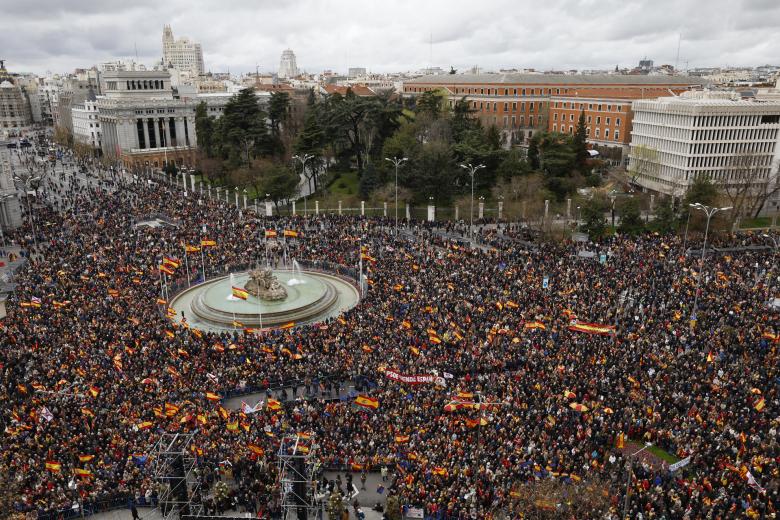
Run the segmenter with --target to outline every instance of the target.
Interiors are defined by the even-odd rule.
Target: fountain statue
[[[252,295],[262,300],[275,301],[287,298],[287,292],[284,286],[276,278],[271,269],[265,267],[264,269],[249,270],[249,279],[244,288]]]

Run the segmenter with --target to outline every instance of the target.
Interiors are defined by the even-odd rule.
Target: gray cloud
[[[187,36],[203,44],[207,68],[214,71],[249,72],[258,64],[262,71],[275,71],[283,48],[294,48],[301,68],[314,72],[326,69],[343,71],[349,66],[363,66],[376,72],[415,70],[430,64],[462,70],[477,64],[484,69],[533,67],[539,69],[606,68],[635,65],[644,55],[662,64],[675,62],[678,34],[682,34],[681,62],[690,66],[753,65],[776,62],[780,56],[780,43],[775,34],[780,22],[780,4],[775,0],[583,0],[487,0],[475,3],[471,0],[219,0],[100,0],[33,0],[29,2],[4,2],[0,19],[0,56],[13,71],[64,72],[109,60],[134,57],[136,47],[140,61],[149,64],[160,58],[162,24],[171,23],[176,36]]]

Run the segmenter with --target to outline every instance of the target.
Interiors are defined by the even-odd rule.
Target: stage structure
[[[282,514],[282,520],[311,520],[317,518],[317,511],[322,508],[315,497],[316,485],[316,475],[318,463],[312,441],[308,435],[295,434],[285,436],[281,440],[278,456]]]
[[[158,507],[164,519],[177,520],[185,516],[198,516],[203,514],[203,507],[200,501],[200,483],[195,474],[196,459],[193,453],[194,446],[193,442],[194,432],[188,433],[163,433],[151,452],[152,473],[154,480],[160,484]]]

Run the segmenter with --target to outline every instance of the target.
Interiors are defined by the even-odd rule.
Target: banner
[[[416,375],[409,375],[403,374],[390,370],[386,370],[385,375],[391,380],[407,384],[435,384],[443,386],[447,386],[445,380],[443,377],[428,374]]]
[[[669,466],[669,472],[673,472],[688,465],[691,461],[691,456],[689,456]]]

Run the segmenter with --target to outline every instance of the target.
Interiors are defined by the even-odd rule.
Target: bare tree
[[[660,164],[658,158],[658,152],[653,148],[643,145],[631,146],[629,167],[626,173],[626,182],[630,188],[634,188],[638,187],[637,178],[656,177],[660,169]]]
[[[727,169],[715,174],[717,182],[722,185],[725,194],[734,209],[732,213],[735,217],[742,215],[757,217],[766,202],[780,191],[780,173],[777,168],[773,168],[770,157],[764,154],[759,154],[751,152],[745,152],[733,156]]]
[[[522,513],[525,518],[548,519],[567,519],[598,518],[606,512],[610,505],[610,499],[609,486],[597,478],[586,481],[574,481],[567,483],[556,478],[517,484],[511,492],[511,499],[510,507],[517,513]]]

